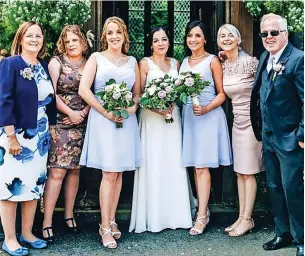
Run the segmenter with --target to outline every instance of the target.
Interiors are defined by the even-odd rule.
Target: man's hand
[[[303,149],[304,149],[304,142],[299,142],[301,141],[298,142],[300,147]]]

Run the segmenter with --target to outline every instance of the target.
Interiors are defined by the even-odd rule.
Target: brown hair
[[[124,42],[122,46],[122,52],[123,54],[127,54],[129,49],[130,43],[126,25],[122,19],[118,17],[114,16],[113,17],[109,17],[105,22],[103,27],[101,39],[101,50],[103,51],[107,49],[108,47],[108,45],[106,39],[106,31],[109,24],[110,23],[112,22],[116,24],[119,28],[119,29],[123,34],[124,38]]]
[[[46,48],[45,31],[42,25],[34,21],[29,21],[21,24],[18,29],[14,38],[11,49],[11,54],[12,56],[16,55],[20,55],[22,52],[21,40],[28,29],[30,27],[34,25],[38,25],[40,28],[42,32],[43,38],[43,44],[38,54],[38,57],[42,58],[45,56],[46,52]]]
[[[57,45],[57,49],[58,53],[62,54],[66,54],[66,51],[65,40],[67,37],[67,32],[71,32],[79,37],[81,45],[83,48],[83,55],[86,55],[88,51],[89,46],[88,48],[87,38],[85,33],[83,29],[78,25],[66,25],[62,30],[56,45]]]

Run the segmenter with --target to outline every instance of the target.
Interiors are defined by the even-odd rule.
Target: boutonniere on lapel
[[[31,67],[27,67],[20,71],[20,75],[24,76],[22,77],[28,80],[32,80],[34,78],[34,74]]]
[[[278,75],[281,75],[285,68],[284,63],[280,62],[281,63],[277,63],[272,66],[273,72],[273,74],[272,81],[276,81],[275,80]]]

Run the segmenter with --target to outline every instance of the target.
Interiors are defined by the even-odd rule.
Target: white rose
[[[182,81],[182,79],[181,81],[178,77],[178,79],[176,79],[174,83],[176,85],[174,86],[178,86],[181,85]]]
[[[280,63],[275,64],[273,66],[273,70],[277,72],[279,72],[282,68],[282,64]]]
[[[109,86],[106,86],[105,89],[106,92],[108,92],[112,90]]]
[[[150,96],[154,95],[154,94],[156,90],[156,86],[153,86],[147,89],[147,91],[148,91]]]
[[[120,91],[116,91],[114,92],[112,97],[117,100],[121,97],[121,95]]]
[[[109,91],[113,90],[114,87],[112,83],[111,85],[107,85],[105,88],[105,91],[109,92]]]
[[[168,93],[172,91],[172,87],[171,86],[167,86],[165,89],[166,92]]]
[[[128,101],[131,101],[132,99],[132,94],[133,93],[129,92],[125,95],[125,99]]]
[[[185,85],[189,87],[193,86],[194,84],[194,79],[191,77],[187,77],[185,80]]]
[[[156,81],[154,82],[158,83],[162,81],[160,78],[158,78],[154,80]]]

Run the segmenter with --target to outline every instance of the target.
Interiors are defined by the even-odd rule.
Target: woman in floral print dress
[[[78,89],[82,71],[86,61],[85,55],[87,54],[88,50],[87,38],[81,28],[76,25],[69,25],[64,27],[57,43],[58,52],[61,54],[52,58],[50,62],[49,67],[50,72],[54,85],[56,84],[57,107],[58,111],[57,118],[57,125],[49,127],[52,137],[49,161],[49,165],[50,169],[46,186],[46,190],[44,198],[44,210],[43,233],[44,238],[49,242],[54,242],[54,237],[52,227],[52,218],[54,209],[65,177],[65,208],[64,217],[69,231],[77,232],[77,226],[73,214],[73,210],[79,182],[79,160],[83,143],[86,125],[84,121],[89,109],[87,105],[78,94]]]

